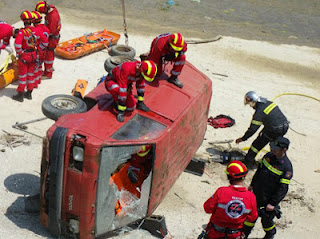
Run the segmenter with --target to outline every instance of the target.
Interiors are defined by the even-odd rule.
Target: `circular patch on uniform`
[[[228,202],[225,208],[225,211],[228,216],[235,219],[240,217],[240,216],[244,214],[245,208],[245,207],[244,203],[240,200],[232,200]]]

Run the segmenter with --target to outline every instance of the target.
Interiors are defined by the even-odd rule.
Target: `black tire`
[[[135,59],[127,56],[113,56],[105,60],[104,67],[107,72],[110,73],[112,69],[116,67],[118,65],[122,64],[124,62],[131,62],[136,61]]]
[[[79,98],[73,96],[67,95],[59,94],[57,95],[53,95],[48,97],[43,100],[42,105],[42,111],[45,116],[51,119],[57,121],[60,116],[73,113],[78,113],[85,112],[87,111],[87,107],[84,101]]]
[[[133,58],[135,57],[136,53],[135,49],[129,46],[127,47],[124,45],[115,45],[111,47],[109,54],[112,56],[127,56]]]

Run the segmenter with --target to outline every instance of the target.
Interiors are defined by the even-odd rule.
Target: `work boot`
[[[148,112],[150,110],[149,107],[146,106],[143,101],[138,101],[136,108],[143,111]]]
[[[167,80],[168,82],[173,84],[180,88],[183,88],[183,83],[178,80],[177,76],[171,75]]]
[[[52,76],[44,75],[43,75],[41,79],[42,80],[52,79]]]
[[[25,93],[21,92],[17,92],[17,94],[12,96],[12,99],[20,102],[23,102],[24,100],[23,94]]]
[[[32,90],[28,90],[27,92],[24,92],[24,98],[31,100],[32,100],[32,96],[31,93],[32,95]]]

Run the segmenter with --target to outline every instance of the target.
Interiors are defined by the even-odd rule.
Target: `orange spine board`
[[[104,30],[91,33],[63,42],[59,43],[55,50],[56,55],[66,59],[75,59],[94,52],[101,50],[107,46],[116,45],[120,37],[121,36],[117,33],[112,32],[105,29]]]

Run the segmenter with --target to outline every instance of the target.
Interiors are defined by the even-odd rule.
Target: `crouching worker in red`
[[[25,96],[28,99],[32,99],[31,94],[34,87],[34,72],[37,54],[36,56],[36,48],[37,36],[34,29],[31,25],[33,20],[33,16],[31,12],[27,11],[22,12],[20,17],[23,22],[25,27],[21,29],[16,37],[15,42],[15,49],[18,57],[19,79],[19,85],[17,89],[17,94],[11,97],[16,101],[23,102]],[[24,91],[27,86],[27,91],[24,95]]]
[[[143,111],[149,111],[149,109],[144,103],[145,81],[152,82],[157,73],[157,67],[154,62],[147,60],[141,62],[137,61],[133,62],[125,62],[118,66],[113,69],[111,73],[106,77],[105,84],[106,89],[111,93],[116,104],[116,109],[118,112],[116,119],[120,122],[124,122],[124,115],[125,111],[132,111],[136,108]],[[138,97],[138,101],[137,104],[132,91],[132,84],[136,81],[136,85]]]
[[[185,43],[184,38],[180,33],[175,33],[171,34],[167,32],[166,34],[162,34],[156,37],[152,42],[150,52],[147,59],[154,61],[157,65],[158,71],[157,77],[161,75],[163,71],[162,66],[165,61],[170,61],[174,63],[173,67],[171,71],[171,76],[166,80],[180,88],[183,88],[183,83],[178,80],[178,76],[180,75],[185,63],[186,58],[185,54],[187,50],[187,43]]]
[[[148,175],[151,170],[152,164],[152,153],[150,152],[152,147],[151,145],[144,145],[139,152],[133,155],[130,161],[130,165],[128,171],[128,177],[133,184],[137,184],[139,180],[142,183],[144,179],[146,179]],[[141,187],[141,185],[138,186]]]
[[[204,204],[204,209],[206,213],[212,214],[210,221],[207,225],[205,234],[203,238],[209,239],[224,238],[240,239],[247,238],[253,228],[258,216],[256,202],[256,198],[254,194],[246,189],[243,184],[244,179],[248,171],[245,165],[239,161],[232,161],[227,166],[225,171],[228,177],[230,184],[228,187],[220,187]]]

